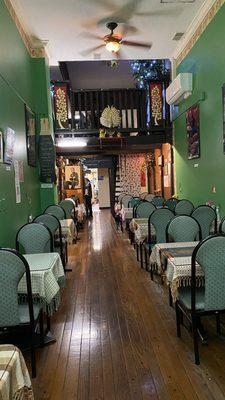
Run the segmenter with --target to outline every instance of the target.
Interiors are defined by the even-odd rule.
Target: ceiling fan
[[[151,43],[139,42],[124,40],[121,35],[118,35],[114,33],[114,31],[117,27],[119,25],[115,22],[110,22],[106,24],[106,26],[110,31],[111,32],[103,37],[104,38],[90,34],[84,36],[86,36],[100,40],[103,40],[103,43],[97,46],[88,49],[80,53],[81,55],[85,56],[103,47],[105,47],[107,51],[113,53],[118,57],[119,57],[119,53],[121,46],[127,46],[140,47],[144,48],[149,49],[152,47]]]

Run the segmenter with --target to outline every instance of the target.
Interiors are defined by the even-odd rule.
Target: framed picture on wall
[[[15,131],[9,127],[8,126],[4,132],[4,163],[8,164],[12,164],[13,162],[14,153],[15,137]]]
[[[0,163],[3,163],[3,155],[4,157],[3,148],[3,135],[1,131],[0,132]]]
[[[65,166],[65,183],[68,189],[76,189],[81,188],[81,166],[79,165],[75,165],[71,166]]]
[[[186,126],[187,132],[188,152],[188,159],[192,159],[199,158],[200,156],[200,137],[199,116],[199,105],[195,105],[193,106],[187,110],[186,115]]]
[[[35,115],[25,104],[25,117],[26,137],[27,153],[27,157],[28,165],[34,167],[36,166],[36,136],[35,127],[36,123],[35,119]]]

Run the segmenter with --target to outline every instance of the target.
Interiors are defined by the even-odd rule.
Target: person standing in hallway
[[[85,190],[84,195],[86,211],[86,216],[92,218],[93,214],[92,213],[92,192],[91,181],[90,183],[89,179],[85,178]]]

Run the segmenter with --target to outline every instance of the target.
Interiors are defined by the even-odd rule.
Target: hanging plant
[[[151,81],[159,81],[161,82],[170,80],[170,64],[168,60],[136,60],[130,63],[131,66],[135,82],[137,87],[140,88],[148,88],[150,80]]]

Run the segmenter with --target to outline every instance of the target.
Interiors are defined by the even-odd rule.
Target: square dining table
[[[0,400],[34,400],[30,377],[23,357],[21,352],[18,348],[13,345],[10,344],[0,345]]]
[[[77,229],[73,219],[64,219],[60,221],[62,235],[67,241],[67,243],[72,244],[75,239],[76,241],[77,235]]]

